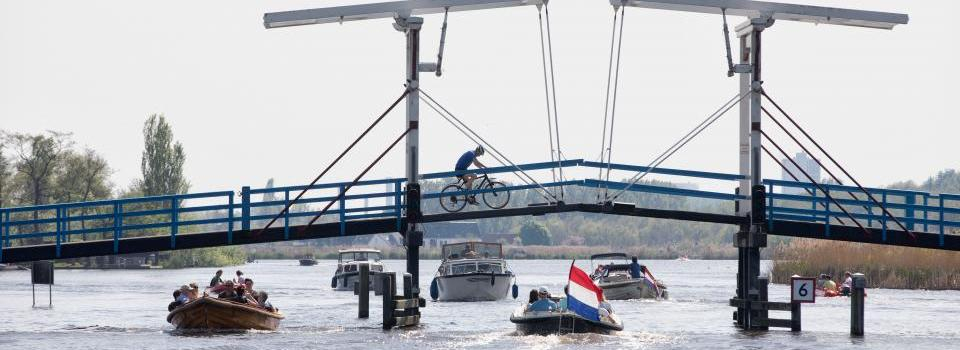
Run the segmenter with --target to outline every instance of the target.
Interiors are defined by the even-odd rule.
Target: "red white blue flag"
[[[599,306],[603,293],[602,289],[596,285],[586,273],[577,267],[571,264],[568,283],[567,306],[569,310],[586,319],[590,320],[599,321]]]

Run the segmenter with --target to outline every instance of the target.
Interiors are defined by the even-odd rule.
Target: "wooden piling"
[[[358,317],[364,319],[369,318],[369,288],[370,284],[369,273],[369,264],[365,263],[361,263],[359,266],[359,308]]]
[[[377,274],[380,279],[381,283],[383,302],[383,321],[382,328],[386,330],[394,327],[395,318],[394,317],[394,298],[396,289],[395,286],[395,274],[390,273]]]
[[[852,275],[851,298],[851,326],[850,331],[852,336],[864,336],[864,302],[866,282],[865,276],[861,273],[856,273]]]

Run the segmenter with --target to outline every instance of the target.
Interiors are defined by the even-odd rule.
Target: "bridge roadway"
[[[240,193],[242,200],[234,204],[235,192],[227,191],[0,209],[0,262],[7,263],[262,243],[396,232],[407,223],[403,213],[403,179],[365,180],[347,194],[345,183],[258,189],[244,188]],[[960,196],[888,189],[869,189],[912,233],[904,232],[879,210],[879,206],[860,195],[853,194],[854,188],[838,185],[821,185],[834,197],[831,201],[808,183],[766,180],[766,233],[772,235],[950,250],[960,250]],[[532,205],[513,203],[514,207],[446,213],[425,213],[423,222],[435,222],[579,212],[735,225],[747,224],[746,218],[734,215],[662,208],[644,208],[629,204],[563,203],[556,205]],[[722,207],[733,208],[733,201],[745,197],[728,193],[679,188],[663,183],[652,182],[633,185],[608,180],[562,180],[541,184],[546,188],[579,187],[581,195],[603,186],[614,190],[626,189],[631,193],[720,202]],[[650,169],[634,165],[612,164],[611,169],[630,172],[649,170],[653,173],[678,177],[735,182],[741,178],[737,175],[673,169]],[[606,168],[607,164],[578,160],[550,162],[518,165],[526,172],[543,171],[562,167]],[[302,207],[283,216],[275,226],[262,232],[257,226],[272,218],[300,191],[305,189],[311,194],[299,202]],[[324,216],[325,220],[306,228],[302,223],[320,212],[308,204],[324,204],[338,200],[338,205]],[[423,174],[423,179],[449,179],[456,173]],[[511,191],[530,190],[540,186],[531,184],[507,185]],[[514,172],[514,167],[487,168],[489,174]],[[838,210],[837,202],[866,229],[855,226],[848,215]],[[424,191],[423,200],[438,199],[441,193]],[[385,205],[369,205],[369,199],[384,199]],[[491,190],[472,190],[463,192],[481,194]],[[258,194],[264,198],[255,202],[251,197]]]
[[[346,222],[346,233],[342,236],[339,222],[315,224],[308,228],[304,225],[290,227],[289,236],[284,238],[284,227],[272,227],[261,233],[259,229],[234,231],[232,243],[228,242],[227,231],[184,234],[178,236],[176,248],[171,248],[168,236],[123,238],[118,253],[123,254],[237,245],[364,235],[396,232],[396,219],[378,218]],[[575,212],[592,213],[738,225],[746,222],[745,218],[724,214],[714,214],[675,210],[639,208],[625,205],[614,207],[597,204],[562,204],[529,207],[424,215],[423,222],[438,222],[515,216],[542,215]],[[797,237],[951,250],[960,250],[960,236],[948,235],[941,246],[938,233],[915,232],[916,241],[902,231],[886,229],[887,240],[883,240],[883,230],[878,228],[867,228],[872,233],[868,236],[857,226],[831,225],[829,238],[823,236],[824,224],[783,220],[773,220],[770,235]],[[69,243],[62,243],[59,258],[53,244],[5,248],[2,263],[75,258],[114,254],[114,240],[100,240]]]

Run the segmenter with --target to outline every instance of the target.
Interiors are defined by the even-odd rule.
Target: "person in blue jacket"
[[[631,277],[635,279],[637,278],[641,278],[642,274],[642,270],[641,266],[638,262],[638,260],[636,256],[635,255],[632,259],[630,266],[630,273]]]
[[[478,145],[475,150],[468,151],[462,154],[457,161],[454,170],[458,172],[466,171],[472,164],[477,168],[486,168],[477,158],[484,155],[485,151],[483,147]],[[473,189],[473,182],[477,177],[477,173],[464,173],[456,176],[464,182],[464,190],[469,190]],[[477,205],[475,195],[469,195],[467,201],[471,204]]]

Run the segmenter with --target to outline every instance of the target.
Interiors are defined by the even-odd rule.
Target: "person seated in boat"
[[[599,304],[598,313],[602,321],[607,322],[611,322],[611,315],[614,312],[612,306],[606,298],[607,297],[603,296]]]
[[[849,271],[845,271],[845,278],[841,285],[840,292],[841,295],[845,296],[849,296],[851,292],[852,284],[852,275]]]
[[[825,291],[836,291],[837,287],[836,283],[832,280],[832,276],[824,274],[823,277],[824,277],[823,284],[821,288]]]
[[[529,292],[528,306],[534,303],[539,300],[539,294],[537,290],[535,289],[531,289],[530,294]]]
[[[222,277],[223,271],[221,270],[217,270],[214,277],[212,278],[210,282],[209,287],[214,287],[218,286],[223,283]]]
[[[277,313],[277,308],[276,308],[267,300],[268,298],[268,293],[265,291],[263,291],[258,293],[258,299],[257,297],[258,305],[261,307],[271,312]]]
[[[228,280],[224,282],[225,287],[222,292],[219,293],[218,298],[225,299],[232,299],[236,297],[236,293],[235,286],[234,282],[232,280]]]
[[[568,286],[564,286],[564,297],[560,298],[558,302],[557,301],[558,307],[560,311],[566,310],[568,306],[567,299],[568,294],[569,296],[569,286],[567,285]]]
[[[631,260],[630,268],[630,272],[631,278],[637,279],[642,277],[642,273],[641,266],[638,262],[638,258],[634,255]]]
[[[248,293],[255,295],[257,293],[256,292],[253,287],[254,283],[252,279],[250,278],[246,278],[243,285]]]
[[[250,292],[246,290],[245,286],[241,285],[236,288],[236,297],[232,301],[243,304],[246,304],[254,306],[259,306],[259,304],[255,298]]]
[[[475,149],[464,153],[459,157],[455,165],[454,171],[459,172],[465,171],[472,165],[479,169],[485,168],[485,166],[476,159],[481,156],[486,152],[482,146],[478,145]],[[473,189],[473,182],[477,177],[477,173],[466,173],[458,175],[456,177],[464,182],[463,190],[469,190]],[[474,194],[472,194],[467,196],[467,202],[474,205],[478,205]]]
[[[169,304],[168,305],[168,311],[173,311],[174,309],[182,304],[180,296],[182,295],[182,293],[179,289],[173,291],[173,295],[174,301]]]
[[[237,285],[243,285],[244,283],[245,277],[243,276],[243,272],[239,270],[237,270],[236,273],[236,277],[234,281]]]
[[[553,311],[558,309],[558,304],[551,299],[549,293],[545,287],[540,287],[538,291],[538,300],[528,306],[528,311]]]
[[[189,285],[183,285],[177,290],[181,293],[176,297],[176,301],[180,304],[184,304],[192,300],[194,300],[190,298],[191,292],[190,294],[191,289]]]

